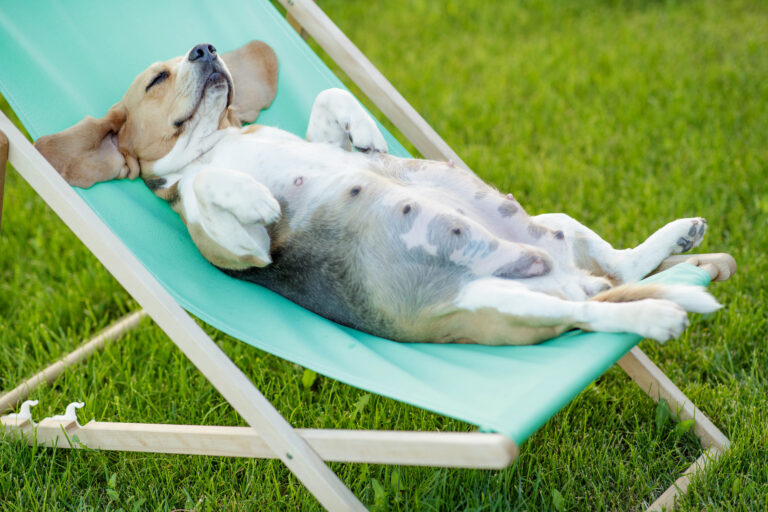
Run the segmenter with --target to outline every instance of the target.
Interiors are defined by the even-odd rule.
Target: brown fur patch
[[[597,294],[589,300],[595,301],[616,303],[640,301],[646,299],[657,299],[664,298],[664,289],[662,286],[650,284],[624,284]]]
[[[489,308],[475,311],[458,310],[446,315],[435,315],[431,312],[425,311],[419,322],[422,326],[417,336],[410,338],[411,341],[495,345],[527,345],[536,343],[558,336],[572,327],[566,325],[552,326],[537,326],[525,325],[525,321],[500,314],[496,311]]]
[[[87,188],[98,182],[121,177],[136,177],[139,173],[133,173],[122,154],[118,151],[118,134],[126,118],[126,110],[120,102],[110,109],[105,117],[98,119],[88,116],[75,125],[59,133],[40,137],[34,145],[70,185]]]
[[[262,128],[262,126],[257,124],[252,124],[241,129],[240,133],[245,134],[249,134],[254,133],[258,131]]]
[[[237,49],[227,52],[221,56],[230,71],[234,85],[235,92],[232,104],[232,108],[241,123],[250,123],[256,119],[260,111],[270,105],[276,94],[277,89],[278,67],[277,56],[270,46],[260,41],[252,41]]]
[[[203,256],[210,262],[217,267],[240,270],[252,267],[264,267],[267,263],[252,255],[246,255],[240,256],[236,255],[220,245],[216,241],[209,237],[202,226],[198,223],[187,223],[188,230],[195,244]]]
[[[171,186],[166,188],[158,188],[154,190],[155,195],[171,204],[172,207],[179,201],[178,181]]]

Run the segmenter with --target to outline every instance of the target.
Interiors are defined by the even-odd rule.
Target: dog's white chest
[[[327,144],[311,144],[297,137],[282,131],[262,126],[257,132],[244,136],[238,133],[226,137],[204,158],[203,164],[232,169],[246,173],[267,187],[275,198],[292,210],[292,223],[299,222],[317,207],[332,201],[347,189],[365,185],[377,176],[372,172],[370,159],[360,153],[351,153]]]

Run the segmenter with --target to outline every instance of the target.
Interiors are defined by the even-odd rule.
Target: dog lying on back
[[[444,162],[397,158],[387,154],[386,142],[372,119],[348,92],[334,88],[320,93],[314,103],[305,140],[273,127],[241,125],[255,120],[260,110],[269,105],[276,94],[277,61],[273,51],[264,43],[254,42],[220,57],[212,45],[198,44],[184,56],[154,64],[138,76],[124,96],[102,119],[87,118],[69,129],[38,139],[36,146],[72,185],[84,187],[113,178],[141,178],[182,217],[196,246],[208,261],[230,275],[258,283],[327,318],[376,335],[402,341],[532,344],[574,328],[610,332],[630,332],[661,341],[680,335],[687,324],[686,311],[706,313],[720,308],[717,302],[701,287],[632,284],[656,268],[665,257],[698,246],[707,227],[704,218],[680,219],[667,224],[634,249],[616,250],[587,228],[564,214],[529,216],[511,194],[501,194],[469,171]]]

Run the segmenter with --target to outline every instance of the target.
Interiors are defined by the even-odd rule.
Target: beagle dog
[[[511,194],[501,194],[469,171],[445,162],[399,158],[388,154],[386,142],[373,120],[349,92],[333,88],[320,93],[314,102],[305,139],[273,127],[249,125],[276,95],[277,58],[265,43],[253,42],[220,57],[212,45],[200,43],[183,56],[153,64],[136,78],[122,99],[101,120],[88,117],[68,130],[40,138],[35,145],[70,184],[84,188],[103,180],[141,177],[150,189],[181,216],[196,246],[207,260],[229,275],[264,286],[329,319],[385,338],[413,342],[458,342],[488,344],[533,344],[575,328],[608,332],[629,332],[662,341],[679,336],[687,324],[686,311],[708,313],[721,307],[701,286],[635,284],[669,256],[698,246],[708,226],[703,218],[678,219],[664,226],[636,248],[617,250],[583,225],[563,214],[528,215]]]

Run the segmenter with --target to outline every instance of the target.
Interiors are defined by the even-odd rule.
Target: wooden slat
[[[673,483],[650,507],[646,509],[646,512],[669,512],[675,509],[678,504],[677,499],[686,493],[692,479],[697,473],[705,471],[709,465],[719,458],[722,452],[716,448],[712,448],[703,454]]]
[[[308,36],[307,32],[293,16],[289,13],[286,14],[286,19],[292,27],[302,38],[306,40]]]
[[[129,330],[137,326],[142,318],[146,316],[145,311],[141,310],[125,316],[70,353],[37,374],[31,377],[12,390],[0,396],[0,413],[10,409],[23,400],[39,385],[44,382],[51,383],[67,368],[82,361],[95,351],[103,348],[106,342],[116,339]]]
[[[515,443],[501,434],[489,433],[471,433],[347,430],[297,429],[295,430],[325,461],[491,469],[505,468],[516,458],[518,451]],[[212,426],[99,422],[92,421],[82,427],[76,423],[47,419],[38,423],[36,439],[40,445],[70,448],[88,447],[109,450],[218,456],[264,458],[277,458],[276,454],[252,428]],[[15,430],[23,430],[31,434],[31,423]],[[27,435],[28,442],[33,442],[33,435]],[[14,428],[10,421],[7,428]]]
[[[725,450],[730,446],[730,442],[727,438],[657,366],[639,349],[639,348],[635,347],[618,361],[618,365],[636,382],[641,389],[657,402],[662,398],[666,400],[673,415],[680,421],[694,419],[694,431],[705,449],[713,447],[719,450]]]
[[[366,510],[351,492],[304,441],[245,375],[175,301],[124,245],[11,123],[5,115],[0,112],[0,130],[5,132],[10,142],[9,159],[20,174],[143,308],[243,418],[262,435],[265,441],[296,476],[327,510]]]
[[[681,263],[688,263],[702,268],[708,272],[713,281],[724,281],[729,279],[737,271],[737,265],[735,260],[730,254],[724,253],[711,253],[707,254],[683,254],[671,256],[665,259],[651,274],[657,273]]]
[[[648,508],[646,512],[667,510],[672,511],[676,505],[677,498],[686,492],[691,479],[697,471],[703,471],[710,462],[717,459],[722,453],[730,447],[730,441],[682,392],[639,348],[635,347],[619,361],[618,365],[657,403],[663,397],[667,402],[671,412],[678,421],[694,419],[694,431],[706,452],[671,486]]]
[[[408,140],[412,142],[425,158],[446,161],[450,160],[465,168],[469,168],[459,157],[345,35],[312,0],[279,0],[287,12],[323,49],[360,88],[366,95],[398,128]]]

